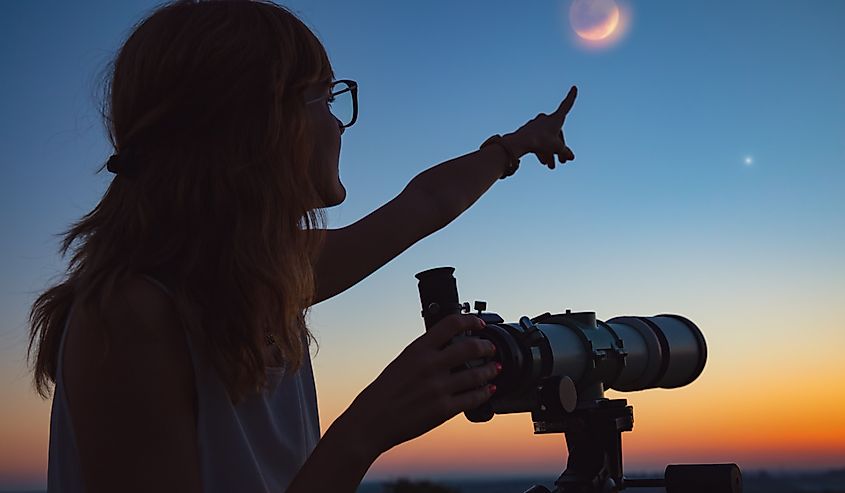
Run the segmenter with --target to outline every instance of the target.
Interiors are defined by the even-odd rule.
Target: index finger
[[[469,330],[482,328],[484,324],[479,318],[474,315],[468,314],[454,314],[444,318],[429,329],[427,333],[428,338],[431,345],[439,349],[446,345],[452,338]]]
[[[554,114],[557,116],[562,118],[566,116],[571,109],[577,96],[577,86],[572,86],[569,91],[567,95],[558,108]]]

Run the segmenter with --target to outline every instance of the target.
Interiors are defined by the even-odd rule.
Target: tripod
[[[531,412],[536,434],[565,433],[568,452],[567,468],[555,482],[554,493],[615,493],[626,488],[645,487],[664,487],[668,493],[742,493],[741,472],[736,464],[708,464],[668,465],[663,478],[647,479],[632,479],[623,477],[621,438],[622,431],[631,431],[633,427],[633,409],[625,399],[599,399],[579,403],[573,411],[568,413],[560,409]],[[549,489],[535,484],[524,493],[552,493]]]

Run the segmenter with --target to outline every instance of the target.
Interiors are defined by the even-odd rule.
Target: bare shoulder
[[[119,372],[126,368],[143,368],[151,370],[153,364],[158,368],[168,368],[172,375],[194,380],[189,351],[180,319],[172,300],[161,289],[145,278],[135,277],[117,286],[109,295],[109,301],[102,308],[79,311],[69,320],[65,343],[64,368],[66,376],[70,377],[75,371],[91,365],[114,365],[109,370]]]
[[[102,310],[77,310],[68,323],[62,365],[64,384],[82,466],[82,474],[88,490],[97,492],[118,489],[125,491],[150,491],[163,484],[173,485],[175,491],[199,491],[199,473],[196,428],[196,397],[193,369],[184,331],[174,304],[166,294],[149,280],[137,277],[116,286]]]

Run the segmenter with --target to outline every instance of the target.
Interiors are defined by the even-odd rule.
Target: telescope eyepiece
[[[442,319],[449,315],[460,312],[462,308],[458,300],[458,295],[455,277],[453,275],[455,269],[451,267],[441,267],[424,271],[415,275],[419,282],[418,287],[422,308],[422,315],[424,319],[426,329],[430,328]]]

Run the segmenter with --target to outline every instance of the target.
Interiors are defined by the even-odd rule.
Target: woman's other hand
[[[473,337],[459,339],[450,344],[452,338],[469,330],[483,329],[485,323],[473,315],[460,315],[446,317],[409,345],[382,372],[379,377],[363,390],[340,419],[357,430],[358,439],[371,448],[369,452],[377,456],[395,446],[426,433],[461,412],[477,407],[489,399],[496,389],[487,383],[498,374],[497,363],[493,362],[473,368],[450,371],[469,361],[494,355],[495,346],[488,341]]]
[[[572,107],[577,95],[577,86],[572,86],[567,95],[556,110],[551,114],[541,113],[514,132],[504,135],[503,137],[519,157],[529,153],[535,154],[540,162],[551,169],[555,169],[555,154],[561,164],[575,159],[574,153],[566,144],[562,128],[568,113]]]

